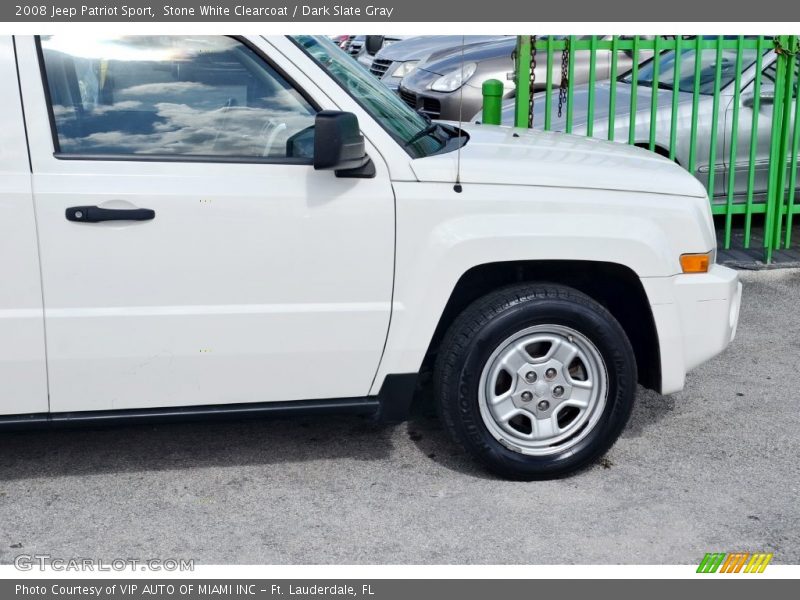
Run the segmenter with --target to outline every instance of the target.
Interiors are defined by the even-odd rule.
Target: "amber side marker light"
[[[683,273],[707,273],[709,269],[711,253],[704,253],[700,254],[684,254],[680,256],[680,262]]]

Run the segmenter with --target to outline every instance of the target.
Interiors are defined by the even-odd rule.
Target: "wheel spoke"
[[[594,389],[592,385],[582,385],[586,382],[579,382],[581,385],[577,385],[573,384],[572,390],[570,396],[562,402],[560,406],[574,406],[583,409],[588,407],[594,392]]]
[[[502,358],[502,365],[509,370],[515,379],[518,371],[524,366],[531,363],[532,359],[525,349],[525,344],[521,343],[518,343],[507,351]]]
[[[566,371],[579,352],[577,347],[573,344],[565,340],[555,339],[548,355],[548,359],[554,359],[560,362],[563,366]]]
[[[506,422],[516,414],[519,410],[515,405],[513,401],[513,396],[512,392],[508,392],[492,399],[492,411],[496,417],[500,422]]]
[[[556,414],[554,411],[549,417],[541,419],[533,419],[534,434],[535,433],[537,439],[547,439],[556,436],[559,432],[557,421],[555,416]]]

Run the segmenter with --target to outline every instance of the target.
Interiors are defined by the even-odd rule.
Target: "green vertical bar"
[[[619,36],[615,35],[612,38],[610,74],[609,108],[608,123],[608,140],[613,141],[615,137],[615,122],[616,100],[617,86],[618,68]]]
[[[658,100],[660,67],[660,46],[661,36],[657,35],[654,40],[653,73],[653,80],[651,94],[650,117],[649,143],[648,148],[652,151],[655,149]]]
[[[749,248],[750,244],[753,209],[753,200],[755,180],[755,170],[758,141],[758,123],[760,115],[760,99],[762,75],[764,47],[765,40],[763,36],[759,36],[757,43],[757,52],[755,76],[753,94],[753,112],[751,124],[748,173],[747,194],[745,213],[744,248]]]
[[[515,126],[520,127],[527,128],[529,119],[529,106],[530,96],[533,92],[530,88],[530,73],[531,63],[530,58],[531,36],[518,36],[516,50],[517,52],[515,80],[516,85],[515,106]]]
[[[682,57],[682,36],[678,35],[675,39],[673,74],[673,83],[671,113],[670,130],[669,157],[671,160],[675,160],[676,154],[677,130],[677,125],[678,105]]]
[[[593,137],[593,132],[595,105],[596,60],[597,42],[597,36],[593,35],[590,38],[590,50],[589,79],[588,84],[589,90],[587,112],[587,137]]]
[[[567,96],[566,133],[572,133],[573,111],[574,74],[574,64],[575,62],[573,58],[575,51],[575,36],[569,36],[569,40],[568,67]]]
[[[691,121],[689,157],[689,172],[694,175],[696,170],[696,162],[698,115],[699,93],[702,55],[702,36],[697,35],[695,46],[695,62],[693,88],[693,95]]]
[[[778,189],[781,170],[785,170],[785,164],[780,164],[781,145],[783,141],[783,131],[781,122],[783,115],[783,89],[786,73],[786,62],[780,54],[776,61],[776,74],[774,92],[773,114],[771,130],[770,158],[769,163],[767,199],[764,240],[765,254],[765,262],[770,263],[772,259],[772,247],[774,226],[776,221],[775,214],[780,208],[782,201],[782,191]],[[778,43],[784,46],[788,36],[777,36]]]
[[[545,114],[544,129],[547,131],[551,130],[552,113],[552,100],[553,78],[553,57],[554,49],[553,44],[554,40],[553,36],[548,36],[547,41],[547,64],[546,87],[545,110]]]
[[[719,35],[716,42],[715,55],[715,72],[713,93],[710,141],[709,161],[708,192],[709,199],[713,199],[714,193],[717,147],[718,121],[719,115],[719,99],[721,88],[722,58],[722,51],[723,37]]]
[[[628,142],[631,145],[635,143],[635,128],[638,94],[639,46],[639,37],[637,34],[633,39],[632,57],[631,86],[630,108]]]
[[[779,199],[776,208],[774,223],[774,232],[772,238],[772,249],[779,249],[781,245],[781,231],[783,223],[783,214],[785,207],[785,198],[787,178],[787,163],[789,162],[788,147],[790,140],[789,130],[791,122],[793,99],[793,90],[794,68],[796,57],[794,52],[796,36],[786,36],[786,43],[784,47],[788,49],[788,54],[780,54],[778,59],[785,62],[783,113],[781,128],[782,135],[778,158],[779,169],[777,190]]]
[[[795,205],[795,196],[797,188],[798,152],[800,152],[800,97],[795,96],[794,101],[795,106],[794,121],[794,129],[792,139],[792,145],[790,163],[790,177],[788,195],[788,201],[787,218],[785,240],[785,247],[789,248],[791,243],[793,220]],[[795,81],[795,89],[800,89],[800,81]]]
[[[736,76],[734,80],[734,93],[732,115],[732,121],[730,139],[730,149],[728,170],[726,214],[725,219],[724,248],[730,249],[733,211],[733,202],[735,183],[735,176],[737,160],[738,132],[738,124],[740,104],[741,84],[744,36],[739,36],[738,39],[735,69]]]

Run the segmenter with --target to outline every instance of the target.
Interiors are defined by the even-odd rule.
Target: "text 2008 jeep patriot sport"
[[[528,479],[562,475],[592,461],[613,445],[630,415],[637,382],[666,394],[682,389],[686,372],[725,349],[735,334],[741,293],[735,272],[715,264],[715,236],[705,189],[678,165],[641,149],[573,136],[485,126],[431,122],[412,110],[332,43],[320,37],[139,36],[103,38],[56,36],[0,38],[0,220],[3,260],[0,264],[0,423],[9,426],[314,411],[373,412],[385,421],[403,419],[421,370],[432,370],[434,393],[445,428],[479,460],[503,476]]]

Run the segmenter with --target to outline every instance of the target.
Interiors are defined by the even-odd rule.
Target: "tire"
[[[637,369],[633,349],[622,327],[605,308],[578,290],[555,284],[529,284],[506,287],[476,300],[455,320],[442,341],[435,364],[434,385],[441,419],[449,434],[489,470],[503,477],[523,480],[548,479],[569,474],[595,461],[613,445],[628,421],[635,397]]]

